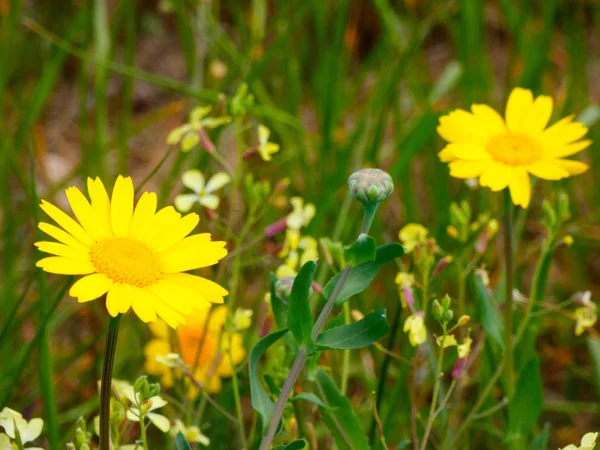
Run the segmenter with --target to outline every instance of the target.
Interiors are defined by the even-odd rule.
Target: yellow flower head
[[[424,323],[424,319],[422,314],[417,313],[413,314],[407,318],[404,324],[403,330],[408,333],[409,340],[412,346],[417,346],[425,342],[427,337],[427,333],[426,328]]]
[[[271,131],[262,124],[258,126],[258,134],[259,142],[258,151],[261,157],[265,161],[269,161],[272,159],[271,155],[278,152],[280,148],[279,144],[274,143],[268,141]]]
[[[242,343],[243,339],[241,334],[236,332],[232,333],[222,331],[229,312],[226,306],[218,306],[210,314],[208,309],[197,311],[188,318],[188,322],[176,330],[177,342],[177,350],[180,354],[183,361],[189,368],[195,380],[201,384],[210,392],[218,392],[221,388],[221,377],[228,377],[232,375],[233,368],[231,362],[238,364],[243,360],[246,354]],[[145,367],[149,374],[162,375],[162,384],[167,387],[173,386],[172,368],[161,363],[156,359],[169,355],[175,351],[169,336],[168,329],[164,322],[158,321],[150,325],[154,338],[145,347],[146,362]],[[196,390],[192,389],[189,394],[194,395]]]
[[[85,276],[74,283],[69,293],[80,302],[92,301],[106,294],[106,308],[112,317],[132,309],[143,322],[153,322],[159,316],[173,328],[185,322],[185,317],[197,310],[206,310],[211,303],[222,303],[227,291],[219,285],[207,279],[183,272],[213,265],[226,255],[225,242],[212,241],[209,233],[188,236],[200,221],[197,214],[182,216],[171,205],[156,212],[157,198],[155,193],[145,192],[134,207],[134,188],[131,178],[118,176],[110,199],[100,179],[88,179],[89,202],[77,187],[67,188],[66,195],[77,221],[53,205],[43,200],[40,206],[60,227],[41,222],[39,228],[59,242],[36,242],[38,250],[54,255],[37,261],[37,266],[50,273]]]
[[[176,209],[184,213],[189,211],[196,202],[209,209],[215,210],[219,206],[220,198],[214,193],[225,186],[231,181],[231,177],[225,172],[218,172],[206,182],[204,176],[201,171],[195,169],[184,172],[182,179],[183,185],[195,192],[191,194],[182,194],[175,197],[174,202]]]
[[[412,252],[417,245],[422,245],[427,238],[428,234],[428,230],[424,226],[415,223],[411,223],[406,225],[400,230],[399,234],[399,238],[403,245],[405,249],[406,253]]]
[[[596,441],[598,436],[598,432],[592,432],[584,435],[581,441],[581,445],[577,446],[572,444],[565,447],[561,450],[593,450],[596,445]]]
[[[580,139],[589,131],[583,124],[573,121],[573,116],[567,117],[547,128],[553,109],[552,99],[546,95],[534,98],[531,91],[516,87],[509,96],[504,119],[488,105],[473,104],[470,112],[458,109],[441,118],[437,133],[449,143],[438,155],[443,162],[449,162],[450,174],[458,179],[478,178],[481,185],[497,191],[509,188],[513,203],[526,208],[529,204],[531,193],[529,174],[548,180],[556,180],[583,173],[589,167],[581,162],[562,158],[576,154],[590,145],[592,141]]]

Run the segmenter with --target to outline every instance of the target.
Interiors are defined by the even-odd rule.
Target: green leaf
[[[396,450],[402,450],[406,448],[410,445],[411,441],[409,439],[405,439],[399,443],[396,447]]]
[[[372,312],[362,319],[356,322],[324,331],[317,337],[316,342],[317,346],[321,349],[355,349],[364,347],[370,345],[387,333],[389,326],[386,316],[386,310],[383,309]]]
[[[306,441],[302,440],[296,440],[286,445],[284,444],[279,445],[272,450],[296,450],[305,448],[306,444]]]
[[[301,393],[292,398],[291,397],[291,401],[296,401],[303,400],[324,408],[329,408],[318,396],[313,393],[307,392],[301,392]]]
[[[548,443],[550,432],[550,424],[546,423],[543,428],[543,429],[532,441],[530,450],[548,450]]]
[[[263,427],[263,434],[266,430],[274,412],[274,403],[265,391],[258,374],[258,364],[260,359],[266,350],[274,343],[289,331],[288,329],[283,329],[268,335],[257,342],[250,352],[249,363],[249,372],[252,407],[261,415]]]
[[[588,336],[587,341],[588,347],[593,364],[594,371],[595,375],[595,382],[598,392],[600,392],[600,340],[592,335]]]
[[[391,243],[380,246],[377,250],[375,260],[361,264],[359,266],[351,268],[346,282],[339,293],[336,299],[336,305],[342,304],[351,297],[363,291],[367,288],[383,265],[403,255],[404,251],[403,247],[397,243]],[[333,291],[343,272],[340,272],[329,281],[325,287],[323,292],[324,298],[329,298]]]
[[[178,432],[175,438],[175,443],[177,450],[191,450],[191,446],[190,445],[184,436],[181,431],[179,432]]]
[[[312,282],[316,269],[316,261],[308,261],[300,270],[294,281],[290,297],[287,322],[290,330],[294,336],[298,345],[304,345],[310,352],[314,347],[314,343],[311,336],[313,325],[313,320],[308,301]]]
[[[504,328],[503,323],[498,310],[491,296],[480,275],[475,272],[470,275],[469,280],[475,299],[480,320],[485,331],[492,340],[502,349],[504,349],[504,340],[503,342]]]
[[[274,273],[271,273],[271,282],[270,286],[271,298],[271,305],[276,325],[281,330],[287,328],[287,323],[288,307],[283,301],[277,294],[276,287],[277,278]]]
[[[543,408],[543,393],[539,357],[535,356],[529,362],[521,372],[517,384],[515,394],[509,404],[509,428],[511,432],[520,435],[525,435],[531,432]]]
[[[344,259],[347,264],[353,267],[355,267],[366,262],[375,261],[376,258],[377,246],[375,239],[365,234],[361,234],[355,242],[344,250]]]
[[[323,407],[319,407],[321,414],[333,437],[339,450],[370,450],[367,438],[359,420],[348,398],[340,392],[332,379],[321,369],[317,373],[315,382],[320,395],[327,408]]]

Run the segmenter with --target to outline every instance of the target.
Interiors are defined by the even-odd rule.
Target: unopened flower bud
[[[569,196],[564,190],[560,190],[557,197],[557,206],[556,210],[559,221],[564,222],[570,219],[570,211]]]
[[[462,358],[458,359],[452,371],[452,378],[456,380],[459,380],[462,376],[463,372],[467,359],[468,358]]]
[[[442,306],[445,311],[448,310],[451,304],[451,300],[449,295],[447,293],[442,299],[441,304],[442,302]]]
[[[437,276],[443,272],[447,266],[451,263],[453,259],[451,255],[449,255],[440,259],[434,269],[432,273],[433,276]]]
[[[457,239],[459,235],[459,233],[456,227],[452,225],[448,225],[446,229],[448,236],[450,236],[452,238]]]
[[[443,315],[442,320],[447,323],[451,321],[453,317],[453,311],[451,310],[446,310]]]
[[[379,169],[370,168],[368,169],[362,169],[354,173],[349,177],[348,182],[349,189],[352,197],[366,204],[376,204],[387,198],[394,191],[394,185],[391,176],[387,173]]]
[[[432,313],[435,319],[437,320],[441,320],[442,316],[443,316],[444,312],[441,305],[437,299],[433,301],[432,308]]]
[[[470,316],[466,315],[463,315],[458,319],[457,324],[458,326],[462,326],[469,322],[470,320]]]

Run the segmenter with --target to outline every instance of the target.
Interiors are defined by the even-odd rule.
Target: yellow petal
[[[449,144],[437,154],[441,162],[451,162],[457,159],[454,155],[453,151],[452,151],[454,144]]]
[[[96,241],[108,236],[100,227],[96,215],[87,199],[84,196],[78,188],[73,186],[66,189],[66,195],[72,210],[77,219],[86,232]]]
[[[164,322],[156,321],[157,317],[156,318],[155,305],[158,300],[154,294],[147,288],[141,288],[134,286],[130,286],[131,294],[131,305],[136,315],[145,323],[154,322],[149,326],[153,326],[160,323],[164,326]],[[166,331],[164,337],[168,337]]]
[[[578,161],[572,160],[558,159],[553,161],[559,165],[567,171],[571,175],[578,175],[585,172],[589,169],[589,165],[585,163]]]
[[[149,246],[156,252],[160,252],[171,247],[192,232],[199,222],[199,216],[196,214],[188,214],[182,218],[173,222],[168,226],[149,242]]]
[[[128,311],[131,306],[132,297],[132,293],[128,284],[114,283],[108,292],[106,300],[106,307],[112,317],[116,317],[120,313],[124,313]]]
[[[83,243],[89,246],[93,245],[95,242],[85,230],[74,220],[58,208],[50,203],[43,200],[41,202],[41,208],[59,225],[70,234]]]
[[[113,235],[110,217],[110,209],[111,209],[109,196],[100,178],[96,178],[95,181],[88,177],[87,184],[89,197],[90,195],[91,204],[98,226],[104,235]]]
[[[194,309],[194,300],[189,298],[190,292],[171,283],[164,280],[160,280],[147,288],[160,300],[171,307],[173,309],[186,316],[190,315]]]
[[[84,277],[75,282],[69,292],[69,296],[76,297],[79,302],[85,302],[96,299],[108,292],[113,285],[113,281],[103,274],[96,273]]]
[[[90,263],[89,252],[87,248],[76,248],[63,244],[52,242],[43,241],[41,242],[37,242],[34,244],[40,251],[54,255],[61,256],[80,261],[86,262]]]
[[[128,177],[119,176],[115,184],[112,195],[111,206],[111,215],[112,228],[115,236],[122,237],[128,237],[130,223],[132,218],[134,202],[134,189],[132,179]]]
[[[137,236],[137,239],[147,244],[151,244],[156,237],[165,229],[173,225],[181,218],[181,214],[176,211],[173,206],[168,206],[158,211],[151,220],[148,229],[143,233]]]
[[[155,193],[151,192],[144,192],[138,202],[133,213],[129,228],[129,236],[138,239],[146,233],[150,226],[156,210],[157,202],[157,197]]]
[[[167,340],[154,339],[145,346],[144,352],[146,357],[145,370],[149,373],[155,375],[160,375],[166,371],[170,371],[170,369],[156,360],[156,356],[165,356],[171,352],[171,348]],[[166,329],[167,325],[163,321],[159,321]]]
[[[198,198],[198,202],[203,206],[209,209],[210,209],[214,210],[218,208],[220,201],[219,197],[213,194],[208,194],[210,195],[206,195],[200,196]]]
[[[38,228],[45,233],[54,238],[60,242],[73,248],[81,250],[89,250],[89,246],[85,245],[70,234],[59,228],[53,225],[43,222],[38,223]]]
[[[490,136],[486,130],[481,128],[479,122],[474,115],[466,111],[458,109],[440,118],[439,125],[437,128],[439,135],[448,142],[459,143],[479,143],[484,144]]]
[[[544,149],[548,157],[556,158],[560,158],[570,156],[575,154],[583,150],[593,143],[591,140],[582,140],[584,141],[573,142],[575,143],[565,144],[561,145],[556,143],[545,146]]]
[[[509,186],[512,200],[515,205],[527,208],[529,204],[531,195],[531,186],[529,176],[526,170],[522,167],[515,167],[514,172],[514,176]]]
[[[196,194],[182,194],[175,197],[174,201],[174,205],[177,210],[183,213],[187,213],[198,200],[199,196]]]
[[[179,284],[187,288],[193,292],[197,292],[212,303],[223,303],[223,297],[228,296],[228,291],[213,281],[197,276],[185,273],[174,273],[170,274],[165,274],[164,278],[172,283]]]
[[[450,150],[455,159],[468,160],[488,160],[492,159],[492,157],[483,145],[470,143],[471,144],[450,144],[445,148],[450,148]]]
[[[485,168],[489,165],[489,161],[468,161],[459,160],[449,163],[450,175],[457,178],[465,179],[470,178],[479,177]]]
[[[195,235],[184,239],[174,246],[159,254],[162,260],[164,273],[184,272],[190,270],[213,265],[223,258],[227,255],[227,250],[224,248],[226,243],[221,241],[202,242],[201,238],[195,236],[203,236],[204,235]]]
[[[95,272],[95,269],[91,263],[87,262],[79,261],[63,257],[54,256],[45,258],[37,262],[36,266],[41,268],[45,271],[50,273],[72,275],[86,275]]]
[[[571,115],[560,120],[542,132],[539,138],[543,145],[556,146],[562,146],[576,141],[580,139],[588,132],[588,128],[579,122],[573,122],[574,115]]]
[[[528,115],[533,102],[533,96],[531,91],[523,88],[514,88],[509,97],[506,108],[506,120],[507,128],[512,132],[521,132],[525,122],[525,119]]]
[[[494,161],[489,164],[482,173],[479,181],[482,186],[488,187],[493,191],[499,191],[507,187],[510,183],[513,177],[514,171],[513,167],[507,165],[499,162]]]
[[[185,324],[185,317],[168,304],[156,296],[155,305],[155,310],[158,316],[168,324],[172,328],[176,328],[180,325]]]
[[[555,162],[558,160],[539,160],[527,166],[526,170],[533,175],[539,178],[547,180],[558,180],[569,176],[569,172],[558,164]]]
[[[542,132],[547,125],[552,114],[553,106],[552,98],[548,96],[538,96],[534,101],[529,110],[526,116],[523,117],[522,131],[529,135],[537,135]]]
[[[480,104],[473,104],[471,109],[481,127],[485,129],[488,135],[493,136],[500,134],[504,134],[507,132],[505,122],[500,114],[488,105]]]

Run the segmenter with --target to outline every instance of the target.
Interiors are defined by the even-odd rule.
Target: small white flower
[[[174,202],[176,209],[184,213],[189,211],[196,202],[209,209],[215,210],[219,205],[221,199],[213,193],[226,185],[231,181],[231,177],[226,172],[219,172],[213,176],[206,182],[203,174],[198,170],[193,169],[185,172],[182,177],[183,184],[188,188],[195,192],[192,194],[181,194],[176,197]]]
[[[132,404],[127,412],[127,418],[131,421],[139,422],[142,415],[163,432],[165,433],[170,430],[170,422],[168,418],[162,415],[152,412],[157,409],[162,408],[169,403],[160,396],[153,396],[141,405],[140,396],[134,392],[133,388],[129,388],[125,390],[125,394]]]
[[[259,142],[258,151],[261,157],[265,161],[269,161],[272,159],[271,155],[278,152],[280,148],[278,144],[268,141],[271,132],[268,128],[263,125],[258,125],[258,132]]]
[[[39,418],[35,418],[27,422],[19,412],[6,407],[0,412],[0,427],[4,428],[6,434],[0,434],[0,450],[11,449],[14,447],[5,445],[6,442],[10,443],[9,439],[15,439],[15,425],[19,433],[23,444],[34,441],[36,439],[40,436],[43,428],[43,420]],[[28,450],[44,450],[38,447],[28,447]],[[4,438],[1,436],[7,436]]]
[[[207,436],[203,435],[199,428],[196,426],[192,426],[186,427],[181,420],[177,419],[174,425],[171,430],[171,435],[176,436],[178,432],[182,433],[188,442],[201,444],[207,447],[210,443],[210,440]]]
[[[595,447],[598,434],[597,432],[588,433],[584,435],[581,441],[581,445],[577,446],[572,444],[565,447],[561,450],[593,450]]]

